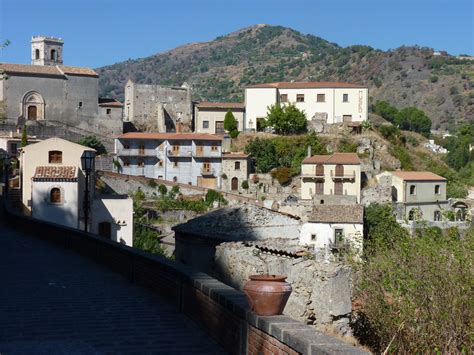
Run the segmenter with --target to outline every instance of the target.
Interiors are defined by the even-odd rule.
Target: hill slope
[[[243,87],[250,84],[277,81],[344,81],[362,83],[369,86],[371,97],[376,100],[386,100],[398,107],[416,106],[426,111],[433,121],[433,128],[446,128],[465,120],[474,120],[474,61],[460,60],[450,56],[433,56],[433,49],[416,47],[403,47],[390,51],[377,50],[367,46],[357,45],[344,48],[313,35],[305,35],[291,29],[278,26],[257,25],[217,38],[213,41],[188,44],[163,53],[140,59],[127,61],[99,68],[101,95],[111,95],[122,98],[125,83],[129,78],[139,83],[171,85],[181,85],[184,81],[192,86],[195,100],[221,100],[226,101],[243,100]]]

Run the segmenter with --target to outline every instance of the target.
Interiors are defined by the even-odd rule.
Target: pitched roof
[[[201,108],[209,108],[234,109],[245,109],[245,105],[244,103],[236,102],[201,102],[196,105],[196,107]]]
[[[33,181],[77,181],[77,168],[74,166],[37,166],[33,177]]]
[[[123,107],[123,103],[113,98],[99,98],[99,106],[102,107],[116,107],[120,108]]]
[[[159,133],[137,132],[130,132],[119,136],[118,139],[143,139],[176,140],[207,140],[222,141],[223,138],[221,136],[203,133]]]
[[[222,156],[223,159],[244,159],[248,158],[249,155],[242,152],[232,152],[228,153],[223,153]]]
[[[66,74],[73,75],[77,75],[98,77],[98,75],[92,68],[64,66],[36,65],[20,64],[0,63],[0,69],[8,73],[33,74],[39,75],[56,76],[63,76]]]
[[[308,219],[309,222],[332,223],[354,223],[359,224],[363,223],[364,205],[319,205],[314,207],[314,208]]]
[[[446,181],[447,179],[441,176],[435,174],[429,171],[396,171],[391,173],[391,174],[400,178],[403,180],[408,181]]]
[[[356,165],[360,165],[361,161],[356,153],[335,153],[331,155],[316,155],[309,157],[305,158],[302,163],[305,164],[335,164]]]
[[[248,88],[267,88],[290,89],[299,89],[322,88],[367,88],[367,86],[363,85],[356,84],[343,82],[276,82],[272,83],[268,83],[252,85],[245,87]]]

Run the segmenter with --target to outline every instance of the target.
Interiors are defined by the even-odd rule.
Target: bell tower
[[[43,36],[33,36],[31,41],[32,55],[32,59],[31,63],[34,65],[63,65],[63,53],[62,53],[64,41],[60,38],[51,37]]]

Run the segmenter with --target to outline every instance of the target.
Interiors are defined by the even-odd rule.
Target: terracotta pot
[[[291,285],[285,281],[287,276],[279,275],[251,275],[249,280],[243,288],[252,311],[259,315],[269,316],[282,314],[289,297],[292,291]]]

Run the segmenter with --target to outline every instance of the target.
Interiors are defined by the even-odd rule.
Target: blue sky
[[[385,50],[403,45],[417,44],[447,51],[452,54],[474,54],[474,0],[239,0],[81,0],[0,0],[0,40],[9,39],[11,44],[0,56],[0,62],[30,63],[30,40],[32,35],[49,35],[65,38],[64,64],[95,67],[110,64],[130,58],[140,58],[191,42],[212,40],[216,37],[250,25],[261,23],[290,27],[305,33],[311,33],[343,46],[354,44],[365,44]]]

